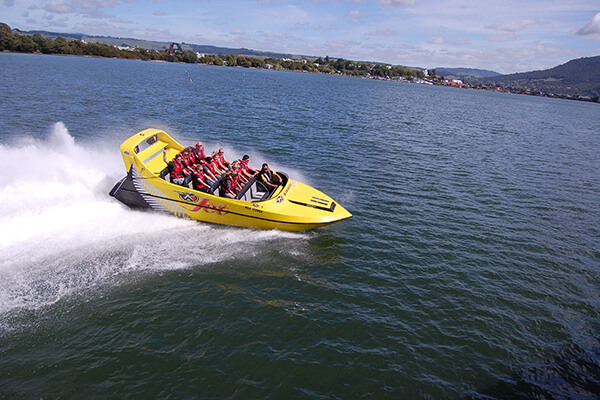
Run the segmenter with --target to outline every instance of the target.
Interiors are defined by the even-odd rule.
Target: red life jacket
[[[175,160],[172,161],[172,162],[174,166],[173,170],[171,171],[170,172],[171,181],[176,178],[183,178],[184,176],[184,168],[182,164]]]
[[[207,185],[207,183],[205,179],[205,176],[203,171],[199,172],[196,169],[193,174],[194,174],[193,185],[195,189],[200,190],[200,188],[205,187],[205,186],[196,183],[199,181]]]
[[[213,175],[216,174],[216,171],[214,166],[211,161],[211,163],[205,163],[205,164],[209,169]]]
[[[223,189],[225,192],[229,192],[233,194],[237,193],[236,192],[236,187],[238,182],[239,176],[239,175],[234,178],[230,175],[225,180],[230,182],[230,188],[226,187],[229,185],[223,185]]]
[[[193,150],[193,154],[195,155],[197,162],[199,162],[201,158],[205,158],[205,152],[203,147],[201,148],[195,147]]]
[[[193,155],[188,155],[187,157],[183,157],[183,163],[184,163],[186,167],[191,168],[194,164],[194,162]]]
[[[215,171],[218,171],[222,169],[219,165],[218,161],[214,160],[213,161],[212,163],[211,161],[211,165],[212,165],[215,172],[212,173],[218,173]]]
[[[249,172],[249,167],[247,161],[241,160],[242,159],[238,160],[242,169],[246,172]]]

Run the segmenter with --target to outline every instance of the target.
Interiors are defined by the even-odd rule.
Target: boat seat
[[[237,196],[236,198],[246,201],[254,202],[263,200],[268,198],[269,192],[262,182],[256,180],[256,177],[253,177],[244,188]]]
[[[220,188],[222,184],[225,180],[226,176],[224,174],[219,180],[212,185],[209,191],[209,193],[215,196],[220,196]]]
[[[160,173],[161,178],[162,178],[167,181],[170,182],[170,173],[168,167],[165,167]]]

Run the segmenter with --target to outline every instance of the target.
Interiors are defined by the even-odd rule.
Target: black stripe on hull
[[[113,197],[129,207],[136,209],[153,209],[153,208],[136,189],[133,183],[131,176],[132,172],[131,169],[127,176],[118,182],[109,193]],[[246,214],[238,213],[228,210],[228,213],[242,217],[282,224],[294,225],[295,226],[301,225],[312,226],[324,226],[341,221],[342,219],[334,221],[320,223],[318,222],[313,223],[301,222],[290,222],[270,219]],[[199,204],[187,202],[182,200],[147,194],[144,196],[152,197],[157,199],[170,200],[182,204],[195,207]],[[213,208],[204,205],[203,208],[213,210]],[[204,223],[209,221],[200,221]],[[326,209],[324,210],[331,211],[330,209]],[[313,207],[318,208],[325,209],[320,207]],[[298,203],[304,205],[306,204]]]

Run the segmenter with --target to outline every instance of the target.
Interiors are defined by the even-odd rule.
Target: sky
[[[424,68],[459,67],[486,69],[506,74],[551,68],[573,59],[600,55],[600,0],[196,0],[0,0],[0,21],[23,31],[39,30],[221,46],[312,56],[324,56]]]

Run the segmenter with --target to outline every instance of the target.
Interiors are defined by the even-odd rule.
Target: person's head
[[[224,153],[224,149],[222,148],[220,148],[218,152],[219,155],[223,155]]]
[[[207,163],[211,163],[212,159],[211,157],[207,157],[203,160]]]
[[[203,148],[203,146],[202,142],[197,142],[195,145],[196,148],[199,149]]]
[[[242,158],[242,160],[246,161],[250,159],[251,158],[247,155],[244,155]]]
[[[262,167],[262,171],[266,171],[265,172],[269,170],[268,164],[267,163],[263,163]]]
[[[182,156],[181,153],[178,153],[175,157],[175,158],[177,161],[181,161],[182,160]]]
[[[198,172],[202,172],[203,170],[203,166],[200,164],[198,164],[195,168]]]

